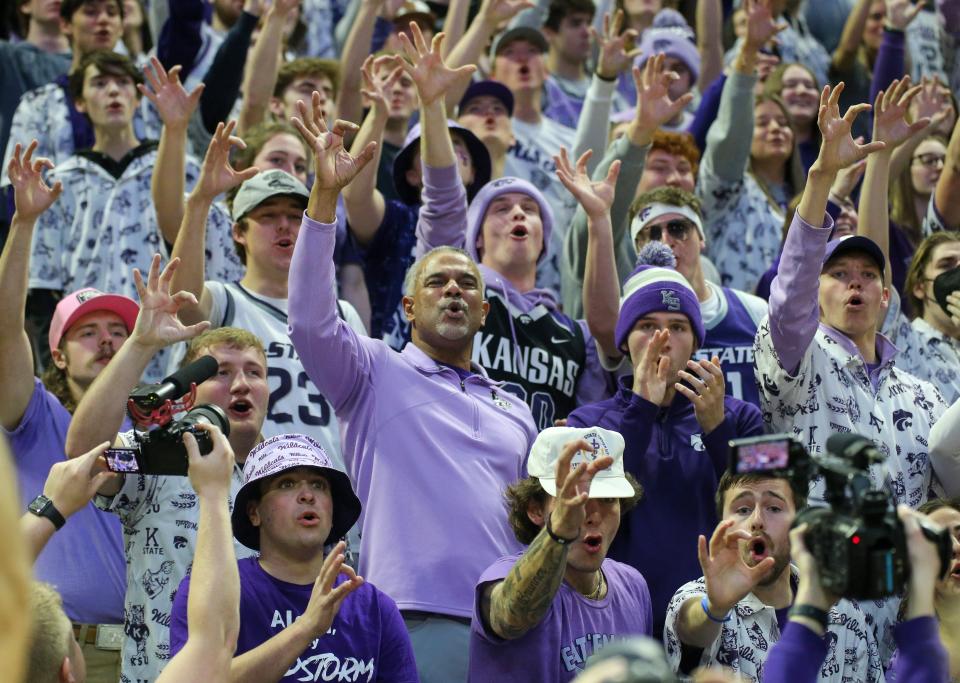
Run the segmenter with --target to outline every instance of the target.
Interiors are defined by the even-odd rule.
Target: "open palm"
[[[704,536],[698,538],[698,556],[704,575],[708,598],[712,606],[726,610],[731,608],[751,592],[757,584],[773,566],[776,561],[771,557],[767,557],[752,568],[743,561],[738,543],[751,537],[746,531],[731,531],[734,520],[727,520],[720,523],[715,530],[708,544]]]
[[[572,166],[565,147],[561,147],[560,155],[554,157],[557,169],[557,175],[561,182],[571,193],[583,207],[588,216],[596,216],[609,210],[614,200],[616,182],[620,166],[619,161],[615,161],[610,167],[607,177],[600,181],[592,181],[588,173],[587,166],[588,161],[592,154],[592,149],[586,152],[577,160],[576,169]]]
[[[634,66],[633,74],[637,92],[637,105],[635,119],[638,125],[646,130],[656,128],[669,121],[682,111],[693,98],[692,94],[688,93],[675,100],[670,99],[669,88],[672,81],[678,78],[677,74],[664,70],[665,55],[661,53],[648,59],[642,70]]]
[[[348,184],[373,157],[376,143],[371,141],[357,156],[350,154],[343,146],[343,139],[348,131],[357,131],[357,124],[337,119],[332,130],[328,130],[321,114],[319,93],[313,92],[312,108],[309,112],[306,105],[302,100],[297,103],[300,117],[292,117],[291,121],[315,155],[315,175],[314,188],[318,190],[339,191]]]
[[[931,119],[923,118],[911,124],[907,122],[906,117],[911,101],[921,92],[922,86],[918,85],[910,89],[910,77],[906,76],[903,80],[894,80],[886,92],[880,91],[876,97],[874,111],[874,125],[873,140],[886,142],[888,152],[903,143],[916,132],[926,128]]]
[[[858,144],[851,135],[852,124],[860,113],[871,108],[869,104],[862,104],[851,106],[843,117],[839,114],[839,98],[845,84],[841,82],[833,88],[826,86],[822,92],[818,122],[822,137],[821,151],[817,162],[824,170],[834,173],[885,147],[885,142],[877,141],[866,144]]]
[[[399,37],[403,49],[409,61],[400,62],[404,69],[415,82],[421,103],[427,105],[442,97],[450,90],[463,88],[476,70],[476,65],[466,65],[453,70],[445,65],[442,55],[442,44],[445,38],[444,32],[436,34],[429,49],[419,27],[414,21],[410,25],[413,41],[403,32]]]
[[[168,73],[156,57],[152,57],[150,65],[144,68],[145,78],[150,87],[138,83],[138,89],[156,108],[164,125],[185,128],[197,107],[204,88],[203,84],[197,85],[189,94],[179,80],[181,65],[173,66]]]
[[[160,348],[173,343],[190,339],[207,329],[210,323],[206,321],[193,325],[185,326],[178,317],[178,311],[185,304],[197,305],[196,296],[183,290],[172,295],[170,291],[174,273],[179,264],[179,259],[172,259],[160,273],[160,254],[153,256],[146,283],[138,269],[134,269],[134,279],[140,301],[140,309],[135,326],[134,333],[138,342],[145,345]]]

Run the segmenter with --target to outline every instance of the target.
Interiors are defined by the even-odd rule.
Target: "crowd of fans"
[[[0,424],[0,518],[12,532],[0,563],[0,677],[12,683],[371,681],[424,683],[698,681],[959,682],[960,667],[960,0],[15,0],[0,14],[0,230]],[[783,464],[749,472],[733,467],[731,440],[780,434],[814,462],[837,455],[829,437],[859,434],[871,456],[857,482],[880,492],[903,540],[886,557],[909,568],[904,581],[870,600],[836,592],[805,507],[838,503],[835,484]],[[177,421],[198,405],[206,418],[180,434]],[[166,377],[205,364],[210,370],[183,385]]]

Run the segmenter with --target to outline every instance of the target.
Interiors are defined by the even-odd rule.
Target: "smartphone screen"
[[[740,445],[737,449],[736,458],[736,473],[742,473],[775,470],[788,468],[789,462],[789,450],[790,444],[789,440],[777,440],[757,443]]]
[[[104,456],[107,466],[110,471],[122,473],[134,473],[139,472],[139,466],[136,457],[136,450],[127,448],[111,448],[104,451]]]

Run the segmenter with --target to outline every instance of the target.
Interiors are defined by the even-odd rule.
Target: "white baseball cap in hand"
[[[556,496],[556,465],[564,447],[572,441],[583,439],[594,448],[593,452],[578,450],[571,462],[571,470],[586,465],[600,457],[611,456],[614,462],[608,467],[596,473],[590,485],[589,498],[627,498],[635,495],[635,490],[625,476],[623,464],[624,438],[617,432],[597,427],[586,428],[552,427],[541,431],[532,446],[528,462],[528,475],[537,478],[545,491],[552,496]]]

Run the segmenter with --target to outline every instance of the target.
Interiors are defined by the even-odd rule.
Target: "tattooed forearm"
[[[567,546],[563,546],[550,539],[544,529],[537,536],[503,581],[495,586],[490,597],[488,622],[492,630],[505,640],[519,638],[541,621],[551,604],[562,581],[566,564]]]

